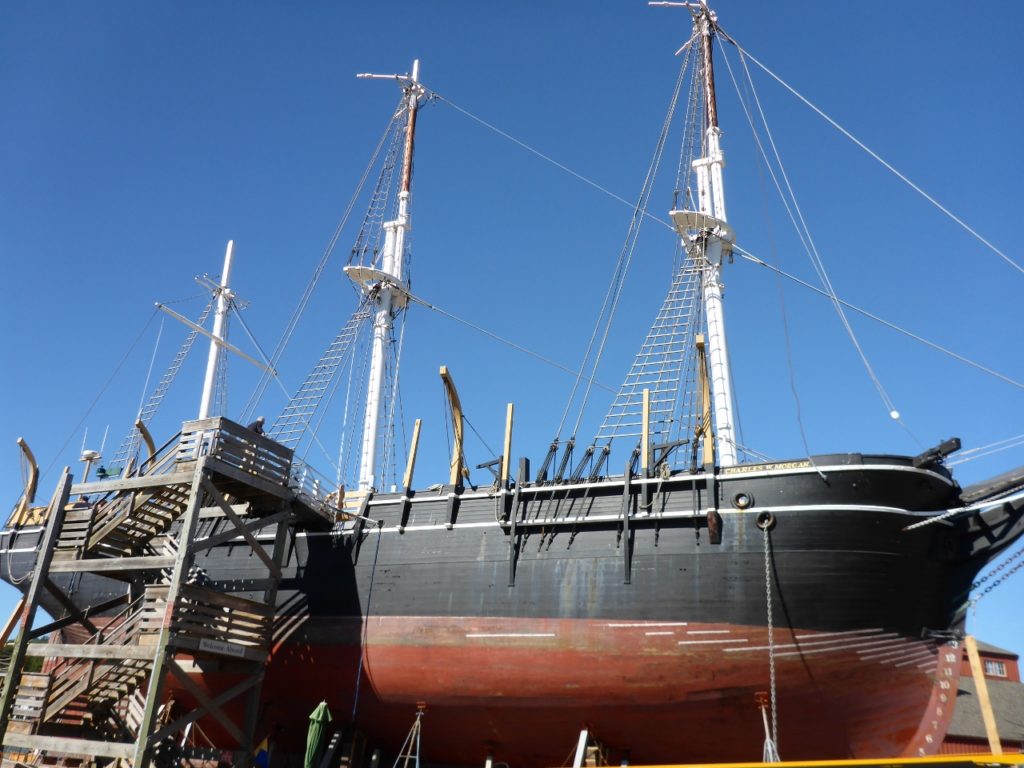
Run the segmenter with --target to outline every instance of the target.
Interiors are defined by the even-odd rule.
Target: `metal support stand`
[[[426,704],[421,702],[417,704],[416,718],[410,730],[395,761],[393,768],[409,768],[411,762],[415,768],[420,768],[420,741],[422,726],[422,717],[426,710]]]

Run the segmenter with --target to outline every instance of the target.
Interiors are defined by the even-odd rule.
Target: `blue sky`
[[[399,94],[393,84],[355,80],[355,72],[404,72],[418,56],[426,86],[625,199],[637,197],[679,65],[673,54],[690,32],[687,14],[634,2],[478,3],[51,3],[11,2],[0,30],[0,249],[4,276],[0,314],[6,375],[0,380],[0,479],[13,505],[21,483],[15,438],[23,434],[47,468],[40,495],[50,493],[60,465],[75,463],[85,426],[93,449],[109,424],[111,453],[135,415],[160,322],[152,302],[188,299],[175,307],[195,317],[201,306],[193,275],[219,272],[226,240],[236,240],[236,290],[250,302],[245,318],[264,348],[271,349],[331,235]],[[1024,5],[1001,0],[977,8],[946,0],[892,4],[721,0],[720,23],[747,49],[1012,258],[1022,265],[1020,225]],[[413,204],[413,288],[427,300],[567,366],[577,366],[629,221],[630,209],[475,123],[443,102],[421,113]],[[811,452],[916,452],[954,434],[970,449],[1024,433],[1024,391],[856,315],[851,323],[907,427],[892,422],[826,300],[740,260],[726,272],[726,311],[744,442],[778,459],[803,456],[783,331],[783,309],[792,343],[792,374]],[[818,248],[841,297],[1019,382],[1024,381],[1019,302],[1024,276],[922,199],[761,74],[754,80]],[[418,481],[441,480],[447,462],[438,364],[451,367],[470,420],[494,449],[499,445],[506,401],[517,403],[516,452],[540,461],[572,386],[567,375],[418,307],[410,313],[402,375],[405,415],[425,419]],[[726,71],[719,63],[729,216],[745,249],[813,283],[814,273],[765,181]],[[616,386],[664,291],[673,248],[672,235],[653,225],[642,236],[624,306],[599,378]],[[286,389],[294,389],[352,309],[352,295],[340,270],[355,232],[347,230],[281,371]],[[1022,652],[1024,575],[986,595],[971,625],[980,638]],[[156,426],[168,435],[197,408],[199,354],[170,395]],[[956,467],[964,485],[1024,463],[1024,447]],[[255,377],[247,364],[233,360],[229,416],[246,402]],[[155,371],[165,367],[182,333],[166,321]],[[466,451],[474,465],[494,455],[472,439]],[[261,409],[272,419],[283,401],[273,393]],[[672,201],[656,194],[650,211],[662,216]],[[13,603],[13,589],[2,586],[0,614]]]

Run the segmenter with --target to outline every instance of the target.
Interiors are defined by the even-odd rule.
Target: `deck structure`
[[[251,758],[261,688],[273,630],[276,598],[290,526],[331,526],[334,512],[305,492],[298,481],[291,450],[225,418],[185,422],[182,431],[138,467],[119,478],[76,484],[66,468],[46,511],[46,527],[22,611],[21,625],[0,699],[0,739],[5,763],[89,764],[95,759],[116,761],[118,766],[144,766],[160,757],[214,759],[242,765]],[[194,565],[197,553],[234,539],[251,550],[266,571],[254,593],[253,579],[211,581]],[[183,748],[175,737],[203,716],[214,719],[225,744]],[[115,596],[84,607],[72,597],[76,581],[88,573],[109,579]],[[60,618],[42,626],[33,625],[42,594],[48,593],[67,609]],[[231,672],[218,690],[195,683],[194,671],[208,668]],[[197,538],[200,518],[226,518],[219,533]],[[183,712],[167,703],[170,687],[182,692],[195,706]],[[26,658],[44,657],[42,673],[24,672]],[[265,541],[273,530],[272,544],[265,547],[255,536],[260,531]]]

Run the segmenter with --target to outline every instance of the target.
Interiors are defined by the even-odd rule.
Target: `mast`
[[[411,76],[358,75],[359,77],[396,79],[402,84],[405,95],[407,118],[400,189],[398,193],[397,218],[383,224],[385,237],[380,269],[373,271],[373,285],[369,295],[375,304],[371,348],[371,358],[368,378],[358,485],[360,492],[374,488],[377,480],[376,459],[385,382],[385,367],[388,345],[395,315],[405,303],[407,295],[403,280],[403,262],[406,235],[411,228],[410,205],[416,117],[419,100],[423,92],[418,80],[419,60],[414,60]],[[367,269],[349,275],[360,283],[367,275]]]
[[[697,180],[699,211],[673,210],[670,214],[687,251],[692,257],[701,259],[702,289],[707,327],[707,352],[719,466],[730,466],[737,463],[730,368],[724,326],[721,273],[723,259],[731,253],[735,235],[727,223],[722,170],[725,164],[720,142],[713,62],[713,46],[716,17],[705,1],[695,2],[654,1],[650,5],[688,8],[693,15],[694,31],[689,44],[699,43],[704,96],[705,156],[694,160],[692,164]]]
[[[703,281],[703,292],[708,330],[708,353],[720,466],[730,466],[737,463],[732,396],[732,385],[724,323],[721,272],[723,258],[727,253],[726,244],[720,232],[721,227],[717,227],[707,236]],[[715,16],[703,1],[695,17],[696,28],[701,37],[705,99],[706,157],[693,161],[698,183],[698,197],[702,213],[713,217],[723,224],[727,221],[722,170],[725,164],[724,155],[721,149],[713,66],[713,49]]]
[[[230,275],[233,257],[233,239],[227,245],[220,286],[217,292],[217,305],[213,329],[210,344],[206,371],[198,418],[204,419],[210,416],[220,357],[221,343],[225,341],[227,320],[227,316],[232,296],[229,286]]]

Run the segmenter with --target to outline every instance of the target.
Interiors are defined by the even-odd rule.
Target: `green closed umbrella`
[[[307,740],[304,764],[304,768],[316,768],[317,755],[320,749],[320,743],[322,739],[326,724],[332,720],[326,701],[321,701],[309,716],[310,723],[307,734]]]

